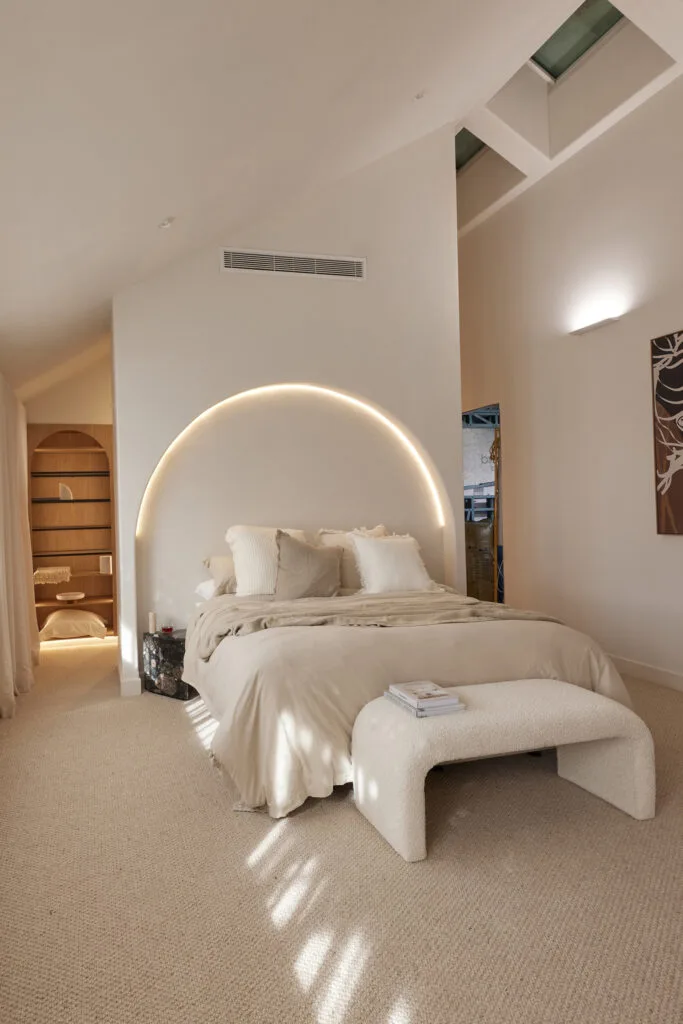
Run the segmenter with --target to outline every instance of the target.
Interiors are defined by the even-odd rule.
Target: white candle
[[[149,632],[154,634],[157,630],[157,621],[155,612],[149,612]]]

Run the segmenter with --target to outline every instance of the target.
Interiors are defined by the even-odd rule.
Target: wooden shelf
[[[57,532],[68,531],[97,530],[110,530],[112,529],[111,525],[89,525],[67,526],[62,525],[54,526],[42,526],[32,527],[32,532]]]
[[[78,579],[112,579],[114,574],[102,573],[94,570],[92,571],[72,572],[70,578],[71,581]],[[64,583],[56,584],[49,582],[40,582],[34,581],[34,586],[45,586],[66,585],[69,581],[64,581]]]
[[[110,471],[67,471],[63,472],[51,471],[36,471],[31,473],[32,478],[71,478],[110,477]]]
[[[77,601],[69,602],[54,600],[40,601],[36,601],[36,608],[40,609],[45,608],[61,607],[62,608],[77,606],[94,605],[113,605],[113,597],[96,597],[90,598],[86,597]]]
[[[103,550],[89,550],[67,551],[33,552],[33,558],[51,558],[55,560],[62,558],[82,556],[107,555],[113,554],[112,550],[101,549]]]
[[[111,498],[77,498],[71,499],[49,498],[38,498],[36,499],[32,499],[32,504],[57,504],[62,505],[86,503],[111,503]]]
[[[106,450],[101,447],[78,447],[38,447],[33,450],[39,454],[49,454],[53,453],[57,454],[74,453],[88,453],[86,454],[99,453],[106,454]]]

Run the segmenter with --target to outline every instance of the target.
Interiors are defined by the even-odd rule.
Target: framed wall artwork
[[[683,330],[651,340],[651,364],[653,388],[653,400],[657,529],[658,534],[683,534]]]

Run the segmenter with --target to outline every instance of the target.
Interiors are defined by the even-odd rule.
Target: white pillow
[[[235,592],[237,596],[270,595],[275,594],[278,565],[278,551],[276,539],[277,528],[273,528],[237,525],[230,527],[225,538],[231,549],[235,569],[236,583]],[[306,536],[304,530],[282,529],[284,533],[305,542]]]
[[[48,617],[39,635],[41,641],[56,639],[66,639],[86,637],[104,638],[107,633],[107,628],[103,619],[94,612],[74,607],[66,609],[54,611]]]
[[[203,601],[207,601],[218,595],[218,588],[214,579],[210,579],[202,582],[195,588],[195,594],[200,597]]]
[[[356,534],[353,539],[356,550],[359,571],[365,593],[382,593],[410,591],[428,591],[437,589],[437,585],[431,580],[421,558],[419,545],[412,536],[375,538],[366,537]]]
[[[343,549],[341,564],[341,588],[350,592],[357,592],[361,586],[361,581],[357,565],[356,550],[354,544],[354,535],[369,537],[382,537],[387,535],[386,527],[381,524],[372,529],[360,528],[350,531],[323,529],[319,530],[316,536],[316,541],[320,546],[331,547],[339,547]]]

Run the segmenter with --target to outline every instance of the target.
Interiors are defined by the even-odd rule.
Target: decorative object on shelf
[[[197,695],[197,690],[182,680],[185,646],[185,630],[176,630],[170,633],[159,632],[143,634],[143,685],[147,691],[182,700],[189,700]]]
[[[62,483],[59,483],[59,497],[60,501],[73,501],[74,496],[72,491],[70,487]]]
[[[112,575],[113,571],[113,559],[111,554],[99,556],[99,570],[101,575]]]
[[[69,603],[75,603],[84,599],[85,597],[85,592],[64,592],[56,594],[56,599],[59,601]]]
[[[34,584],[38,585],[55,584],[70,582],[72,573],[70,566],[57,566],[53,567],[47,567],[36,569],[33,574]]]
[[[157,630],[157,620],[155,612],[149,612],[148,618],[149,628],[149,633],[155,633]]]
[[[683,330],[651,340],[651,367],[653,386],[653,401],[657,522],[657,533],[662,534],[683,534]]]
[[[168,625],[161,628],[161,632],[168,635],[173,634],[174,630],[174,627]]]

